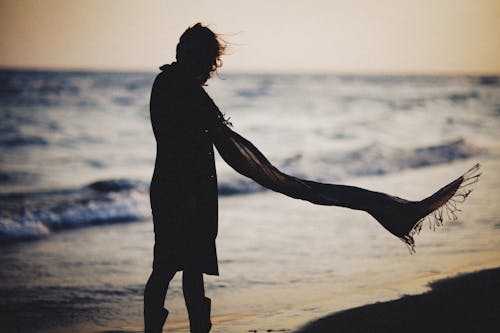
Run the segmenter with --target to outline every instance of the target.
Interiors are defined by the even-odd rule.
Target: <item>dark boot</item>
[[[188,312],[190,324],[190,333],[208,333],[212,326],[210,319],[211,305],[211,300],[205,296],[201,301],[195,304],[191,303],[187,305]]]
[[[162,333],[164,324],[167,318],[169,312],[165,309],[161,309],[160,313],[153,313],[158,311],[149,311],[145,310],[144,315],[145,333]]]

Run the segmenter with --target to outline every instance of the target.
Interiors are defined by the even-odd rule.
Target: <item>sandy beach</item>
[[[500,268],[495,268],[478,272],[461,275],[453,278],[437,281],[430,284],[432,290],[421,295],[407,296],[397,300],[372,304],[336,313],[308,324],[295,333],[320,333],[341,332],[345,333],[364,332],[383,332],[387,333],[416,332],[499,332],[500,326]]]
[[[293,332],[298,333],[320,333],[341,332],[346,333],[379,332],[391,333],[408,332],[475,332],[492,333],[500,331],[500,323],[500,267],[456,276],[451,278],[440,280],[430,283],[431,290],[419,295],[405,296],[396,300],[371,304],[338,312],[306,324]],[[16,308],[9,311],[2,311],[2,316],[0,324],[6,332],[20,332],[37,331],[35,327],[21,329],[19,323],[14,323],[13,319],[18,315]],[[98,331],[89,326],[79,325],[76,332],[121,333],[143,332],[138,328],[124,328]],[[226,316],[216,316],[216,321],[220,323],[241,320],[243,316]],[[253,328],[247,332],[275,332],[292,331],[289,329],[263,329]],[[185,330],[185,324],[175,326],[171,325],[168,331]],[[64,332],[66,329],[54,328],[53,332]],[[219,328],[214,328],[213,332],[220,332]],[[50,316],[46,324],[50,326]]]

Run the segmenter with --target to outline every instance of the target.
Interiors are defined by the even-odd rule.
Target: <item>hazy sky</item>
[[[500,0],[246,0],[154,1],[110,0],[0,0],[0,66],[93,69],[128,69],[153,70],[161,64],[174,60],[176,44],[180,35],[188,26],[200,21],[224,35],[233,44],[231,54],[224,57],[225,69],[235,71],[389,72],[464,73],[500,73]]]

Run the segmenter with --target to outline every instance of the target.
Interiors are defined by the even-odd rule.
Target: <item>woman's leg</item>
[[[170,281],[174,276],[177,270],[166,269],[159,267],[154,267],[152,272],[147,282],[144,292],[144,317],[145,333],[161,333],[165,321],[168,314],[168,311],[164,308],[164,304],[166,295]]]
[[[208,333],[211,327],[210,316],[210,310],[211,300],[205,296],[203,273],[197,270],[185,269],[183,273],[183,291],[190,322],[190,333]]]

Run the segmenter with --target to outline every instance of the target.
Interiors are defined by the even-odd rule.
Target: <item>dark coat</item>
[[[218,267],[215,240],[217,235],[218,219],[217,182],[211,134],[215,124],[212,109],[213,102],[197,81],[190,77],[182,67],[175,63],[161,67],[162,71],[156,78],[152,90],[150,104],[150,113],[152,125],[157,144],[157,152],[154,172],[151,183],[150,194],[154,225],[155,236],[154,267],[181,270],[188,268],[198,270],[208,274],[218,275]]]

